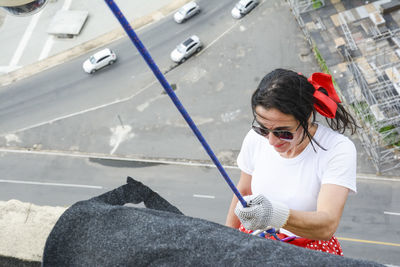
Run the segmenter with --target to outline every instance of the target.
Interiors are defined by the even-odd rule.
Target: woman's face
[[[291,133],[292,139],[290,140],[285,140],[278,137],[273,133],[271,132],[265,137],[269,140],[270,145],[273,146],[276,151],[281,154],[289,153],[296,150],[301,143],[300,142],[302,138],[303,128],[299,126],[299,122],[295,119],[293,115],[289,115],[285,114],[274,108],[266,109],[261,106],[257,106],[255,109],[255,118],[258,124],[263,128],[265,128],[271,131],[286,131]],[[287,133],[281,136],[286,139],[291,134]]]

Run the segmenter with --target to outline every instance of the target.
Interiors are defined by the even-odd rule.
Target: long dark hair
[[[266,109],[274,108],[285,114],[292,115],[300,124],[304,130],[302,142],[306,136],[312,141],[322,148],[313,138],[309,132],[308,126],[308,121],[311,114],[313,115],[312,120],[314,124],[316,120],[316,111],[314,107],[315,100],[313,96],[315,89],[313,85],[309,82],[305,76],[290,70],[282,69],[276,69],[264,76],[255,92],[253,94],[251,100],[252,109],[254,115],[256,106],[261,106]],[[336,112],[335,119],[325,118],[330,128],[343,134],[348,128],[353,135],[358,127],[355,120],[340,103],[337,103],[338,107]]]

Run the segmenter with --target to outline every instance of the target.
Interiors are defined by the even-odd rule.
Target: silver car
[[[192,55],[196,52],[200,51],[202,47],[202,44],[198,36],[194,35],[193,35],[181,43],[172,51],[170,56],[173,61],[176,62],[181,63],[183,62]]]
[[[251,11],[252,9],[258,5],[258,0],[240,0],[235,6],[232,10],[231,13],[233,17],[233,18],[238,19],[242,18],[245,15]]]
[[[82,68],[83,66],[84,71],[91,74],[95,72],[101,68],[105,67],[105,66],[113,64],[117,59],[117,57],[115,53],[110,49],[106,48],[102,50],[97,52],[91,56],[84,62]]]
[[[198,4],[196,2],[192,1],[193,2],[190,2],[181,7],[174,15],[174,19],[177,23],[181,23],[192,17],[200,12],[200,8]]]

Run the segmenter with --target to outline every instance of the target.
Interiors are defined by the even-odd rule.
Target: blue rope
[[[157,66],[148,52],[119,8],[113,0],[105,0],[106,4],[107,4],[126,32],[131,40],[138,50],[161,84],[194,133],[226,181],[243,206],[246,207],[247,205],[246,201],[243,198],[240,193],[231,180],[219,161],[206,141],[193,121],[186,110],[183,106],[166,79]]]

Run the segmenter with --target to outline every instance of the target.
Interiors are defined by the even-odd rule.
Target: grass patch
[[[313,8],[316,9],[317,9],[323,6],[322,2],[319,0],[315,0],[311,1],[313,2]]]
[[[370,125],[376,125],[376,120],[374,116],[371,113],[369,109],[369,105],[364,101],[362,102],[354,102],[349,105],[352,110],[354,111],[356,115],[362,122],[367,123]]]
[[[330,74],[330,72],[328,66],[327,67],[326,62],[322,56],[316,44],[314,42],[313,48],[314,54],[319,65],[322,71],[326,73]]]
[[[326,62],[322,56],[316,44],[313,41],[313,49],[315,57],[320,67],[323,72],[331,75],[332,77],[332,81],[334,85],[336,90],[341,93],[341,91],[339,87],[329,69],[326,63]]]
[[[386,132],[387,131],[391,130],[395,128],[393,125],[387,125],[389,126],[385,126],[379,129],[379,132],[382,133]]]
[[[399,133],[394,129],[397,128],[393,125],[389,125],[382,127],[379,129],[379,133],[381,133],[383,137],[383,141],[388,145],[400,146],[400,138]]]

